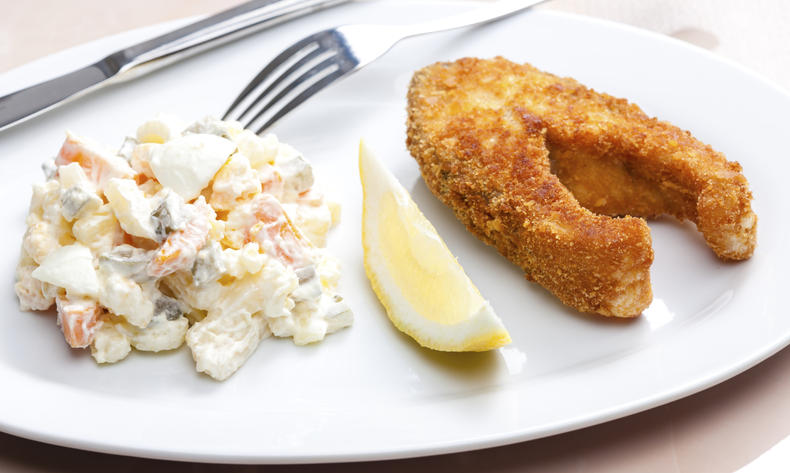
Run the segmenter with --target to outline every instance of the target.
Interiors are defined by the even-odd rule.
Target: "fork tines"
[[[351,52],[343,37],[335,28],[313,34],[291,45],[267,64],[253,79],[233,102],[222,119],[236,119],[246,127],[251,129],[261,123],[255,132],[260,134],[307,99],[340,77],[354,69],[358,62]],[[256,97],[255,91],[263,89]],[[236,113],[243,107],[241,114]]]

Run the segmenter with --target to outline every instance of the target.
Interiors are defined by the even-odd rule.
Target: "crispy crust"
[[[751,193],[738,165],[673,125],[647,117],[635,104],[587,89],[572,79],[561,78],[499,58],[488,60],[466,58],[450,63],[437,63],[414,73],[408,95],[407,146],[419,164],[425,181],[434,194],[452,208],[468,229],[525,270],[527,278],[541,284],[566,304],[581,311],[622,317],[637,316],[653,299],[648,272],[653,258],[649,230],[643,220],[628,216],[617,218],[594,214],[650,216],[669,214],[694,221],[716,254],[725,259],[745,259],[754,252],[756,219],[750,208]]]

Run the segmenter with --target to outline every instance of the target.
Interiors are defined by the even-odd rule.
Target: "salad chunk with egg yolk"
[[[69,346],[90,349],[96,363],[113,363],[123,359],[134,349],[145,351],[173,350],[187,342],[199,371],[221,381],[233,374],[267,336],[290,337],[299,345],[320,341],[328,334],[350,325],[354,315],[336,291],[340,275],[339,263],[325,250],[327,232],[338,222],[339,208],[315,188],[312,167],[293,147],[279,142],[274,135],[258,136],[235,123],[206,118],[185,127],[177,118],[159,115],[139,126],[135,137],[127,137],[118,153],[69,132],[55,160],[44,164],[47,181],[34,185],[14,288],[23,310],[57,310],[57,321]]]

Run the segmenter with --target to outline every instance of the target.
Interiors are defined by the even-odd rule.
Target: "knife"
[[[178,60],[290,19],[350,0],[252,0],[167,33],[115,52],[90,65],[58,77],[11,93],[0,98],[0,131],[52,109],[67,101],[99,88],[109,83],[136,77]]]

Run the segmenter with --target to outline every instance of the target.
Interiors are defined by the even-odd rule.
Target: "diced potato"
[[[58,180],[60,183],[61,188],[66,189],[75,186],[81,185],[87,187],[92,187],[92,183],[90,182],[81,166],[78,163],[74,162],[58,167]]]
[[[123,232],[109,205],[105,204],[94,212],[81,216],[74,223],[72,227],[73,234],[77,241],[91,249],[95,254],[102,254],[110,251],[112,247],[120,244],[123,240]]]
[[[119,330],[120,324],[106,320],[96,332],[91,347],[91,354],[97,363],[114,363],[123,359],[130,353],[131,349],[130,341],[124,330]]]
[[[153,317],[154,313],[154,305],[151,299],[151,291],[146,291],[137,283],[117,273],[102,268],[100,272],[104,284],[99,297],[99,302],[113,313],[123,317],[131,324],[137,327],[146,327]]]
[[[55,297],[57,293],[57,288],[50,284],[40,281],[32,276],[33,270],[38,266],[23,249],[21,258],[16,271],[16,282],[14,288],[20,303],[21,310],[48,310],[55,302]]]
[[[209,203],[217,210],[230,210],[237,204],[239,200],[253,196],[261,191],[261,183],[257,174],[251,167],[248,159],[243,154],[235,153],[230,158],[214,177],[211,196]]]
[[[268,134],[261,137],[249,130],[245,130],[234,137],[234,141],[237,143],[240,153],[246,156],[249,160],[252,167],[256,169],[265,164],[273,164],[279,147],[279,143],[277,137],[273,134]]]
[[[230,313],[214,312],[201,321],[194,324],[187,334],[186,340],[191,350],[196,363],[196,369],[200,372],[205,372],[217,380],[224,380],[234,373],[249,357],[257,347],[261,340],[270,334],[265,321],[261,316],[252,316],[249,312],[238,311]]]
[[[164,314],[157,314],[143,330],[134,330],[131,339],[131,343],[137,350],[155,352],[175,349],[181,346],[184,342],[189,323],[187,318],[182,316],[172,320],[168,320]]]
[[[165,114],[158,114],[146,121],[137,128],[136,136],[138,141],[142,143],[164,143],[180,136],[186,125],[177,117]]]

